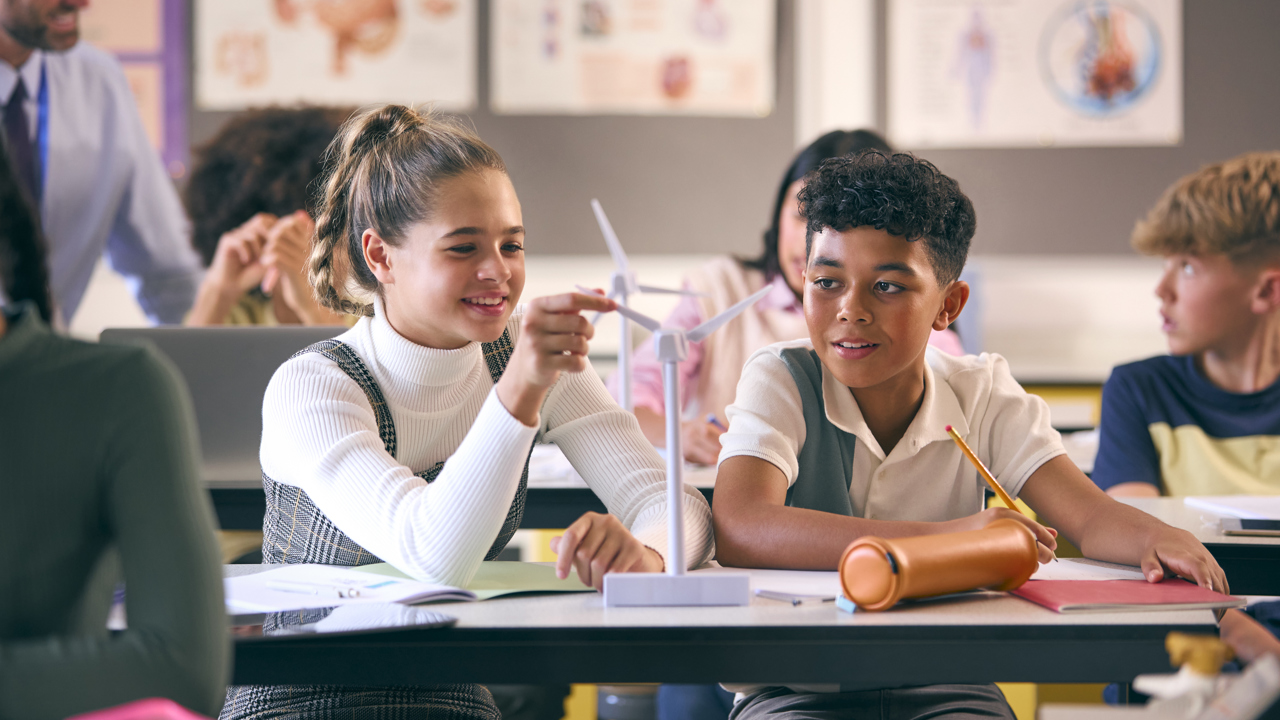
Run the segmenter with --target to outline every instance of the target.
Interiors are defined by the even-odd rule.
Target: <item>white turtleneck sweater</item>
[[[387,322],[379,304],[377,312],[337,338],[357,351],[380,387],[395,423],[397,456],[386,453],[370,403],[359,386],[332,361],[315,352],[288,360],[274,375],[264,395],[261,467],[273,480],[303,489],[323,514],[356,543],[416,579],[461,586],[468,584],[500,529],[516,492],[531,445],[539,434],[558,445],[602,502],[643,543],[667,558],[667,509],[664,463],[642,435],[635,417],[617,406],[592,368],[562,376],[542,404],[539,427],[525,426],[507,411],[497,396],[479,342],[454,350],[427,349],[402,337]],[[710,558],[712,550],[710,509],[699,491],[685,486],[686,567],[694,567]],[[430,485],[414,475],[442,461],[446,464]],[[506,326],[514,343],[518,340],[522,308],[518,308]]]

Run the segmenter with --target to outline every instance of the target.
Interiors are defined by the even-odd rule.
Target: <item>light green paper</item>
[[[478,600],[486,600],[501,596],[522,593],[549,592],[584,592],[595,591],[591,587],[583,585],[574,573],[564,580],[557,578],[552,564],[503,561],[484,561],[467,588],[475,594]],[[357,570],[392,577],[410,579],[407,575],[387,563],[379,563],[352,568]]]

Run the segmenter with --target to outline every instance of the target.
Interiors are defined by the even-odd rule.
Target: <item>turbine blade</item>
[[[772,285],[762,288],[754,294],[732,306],[719,314],[688,331],[685,337],[691,342],[699,342],[705,338],[771,292]]]
[[[625,317],[633,321],[651,331],[656,332],[661,328],[661,323],[624,305],[619,305],[617,311]]]
[[[708,297],[707,294],[689,290],[660,288],[652,286],[639,285],[637,286],[642,292],[654,294],[670,294],[686,296],[703,297]]]
[[[604,212],[602,206],[597,199],[592,199],[591,205],[597,221],[616,266],[617,270],[625,275],[628,271],[628,261],[625,253],[610,222]]]

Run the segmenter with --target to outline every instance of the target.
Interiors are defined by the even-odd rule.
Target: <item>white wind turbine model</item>
[[[678,364],[688,357],[688,342],[699,342],[769,293],[771,288],[765,287],[691,330],[662,328],[659,322],[621,304],[617,312],[653,332],[655,354],[662,364],[665,412],[669,544],[666,573],[610,573],[604,577],[604,602],[606,607],[637,606],[748,605],[750,599],[748,574],[687,574],[684,566],[685,546],[683,519],[683,455],[681,441]],[[599,294],[578,286],[581,292]]]
[[[599,201],[592,198],[591,206],[615,264],[615,269],[611,276],[607,297],[617,300],[621,306],[627,306],[630,294],[649,293],[703,296],[703,294],[690,291],[666,289],[638,284],[635,273],[630,270],[627,257]],[[631,358],[632,348],[630,327],[627,318],[620,318],[620,337],[617,362],[620,381],[620,405],[629,412],[633,411]]]

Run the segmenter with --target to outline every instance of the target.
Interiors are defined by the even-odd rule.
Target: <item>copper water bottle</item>
[[[998,519],[980,530],[894,539],[864,536],[851,543],[844,553],[839,566],[840,579],[844,594],[862,610],[885,610],[905,598],[921,598],[982,588],[1005,591],[1020,587],[1038,568],[1038,552],[1036,538],[1026,526],[1013,519]]]

